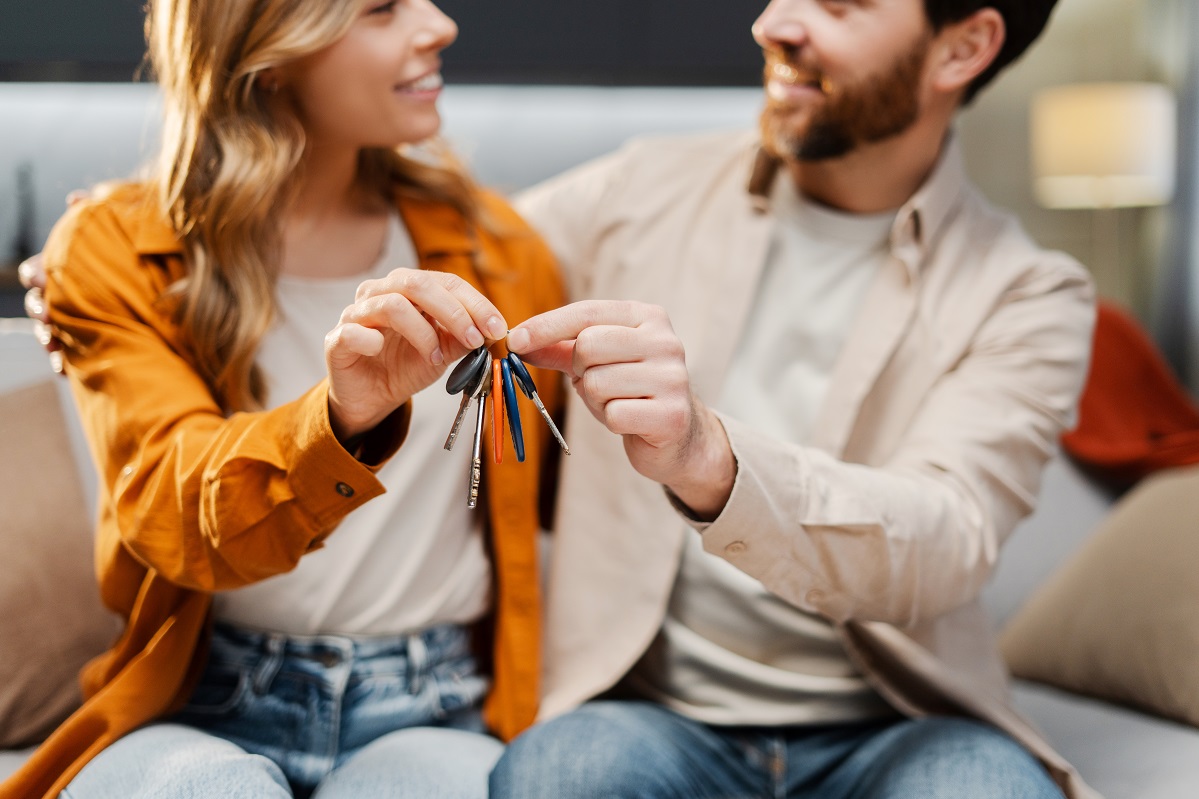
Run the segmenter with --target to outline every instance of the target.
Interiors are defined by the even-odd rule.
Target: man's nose
[[[797,50],[807,43],[808,31],[802,11],[803,4],[807,0],[772,0],[751,27],[755,40],[762,49],[773,50]]]

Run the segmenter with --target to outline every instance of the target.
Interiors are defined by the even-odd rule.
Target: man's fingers
[[[36,286],[29,289],[26,293],[24,299],[24,309],[27,316],[40,322],[45,323],[49,321],[47,308],[44,299],[44,295],[42,289]]]
[[[520,353],[521,360],[530,365],[562,372],[572,378],[575,377],[572,366],[574,358],[574,341],[567,341],[558,343],[539,349]]]
[[[21,283],[26,289],[44,289],[46,279],[42,254],[38,253],[23,261],[18,267],[18,276]]]
[[[530,318],[508,332],[508,347],[520,355],[565,341],[576,339],[583,330],[598,325],[636,327],[663,316],[665,312],[655,306],[633,301],[587,300],[569,304]]]

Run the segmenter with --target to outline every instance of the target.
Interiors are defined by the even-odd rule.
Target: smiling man
[[[642,141],[529,192],[521,208],[557,252],[577,303],[529,320],[512,331],[508,344],[529,360],[568,372],[578,395],[567,433],[575,454],[565,463],[549,589],[543,722],[516,740],[492,775],[492,796],[526,799],[600,797],[819,797],[823,799],[1092,797],[1092,790],[1008,705],[1003,668],[978,599],[1009,533],[1034,504],[1042,467],[1074,408],[1088,356],[1094,297],[1086,272],[1068,257],[1038,249],[1010,217],[991,208],[967,182],[950,127],[959,108],[1041,33],[1054,0],[773,0],[753,28],[765,55],[765,108],[755,132]]]

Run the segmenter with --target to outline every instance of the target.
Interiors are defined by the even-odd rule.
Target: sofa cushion
[[[1164,717],[1199,726],[1199,590],[1195,570],[1199,555],[1199,466],[1166,471],[1148,479],[1123,498],[1087,543],[1030,598],[1003,631],[1001,646],[1014,675],[1141,708]]]
[[[90,514],[79,481],[56,381],[45,380],[0,394],[0,551],[5,552],[6,576],[0,583],[0,747],[6,748],[28,744],[44,736],[78,704],[80,698],[76,674],[84,663],[109,645],[118,631],[116,618],[101,606],[94,576]]]
[[[1052,746],[1077,768],[1084,780],[1107,799],[1194,799],[1199,781],[1199,732],[1191,727],[1143,714],[1099,700],[1085,698],[1040,684],[1018,681],[1012,686],[1015,707],[1041,729]]]

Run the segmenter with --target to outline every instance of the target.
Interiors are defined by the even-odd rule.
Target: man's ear
[[[1002,15],[995,8],[987,7],[979,10],[962,20],[945,26],[935,37],[930,74],[934,87],[943,92],[952,92],[965,89],[973,80],[990,66],[998,55],[1005,41],[1006,29]]]

